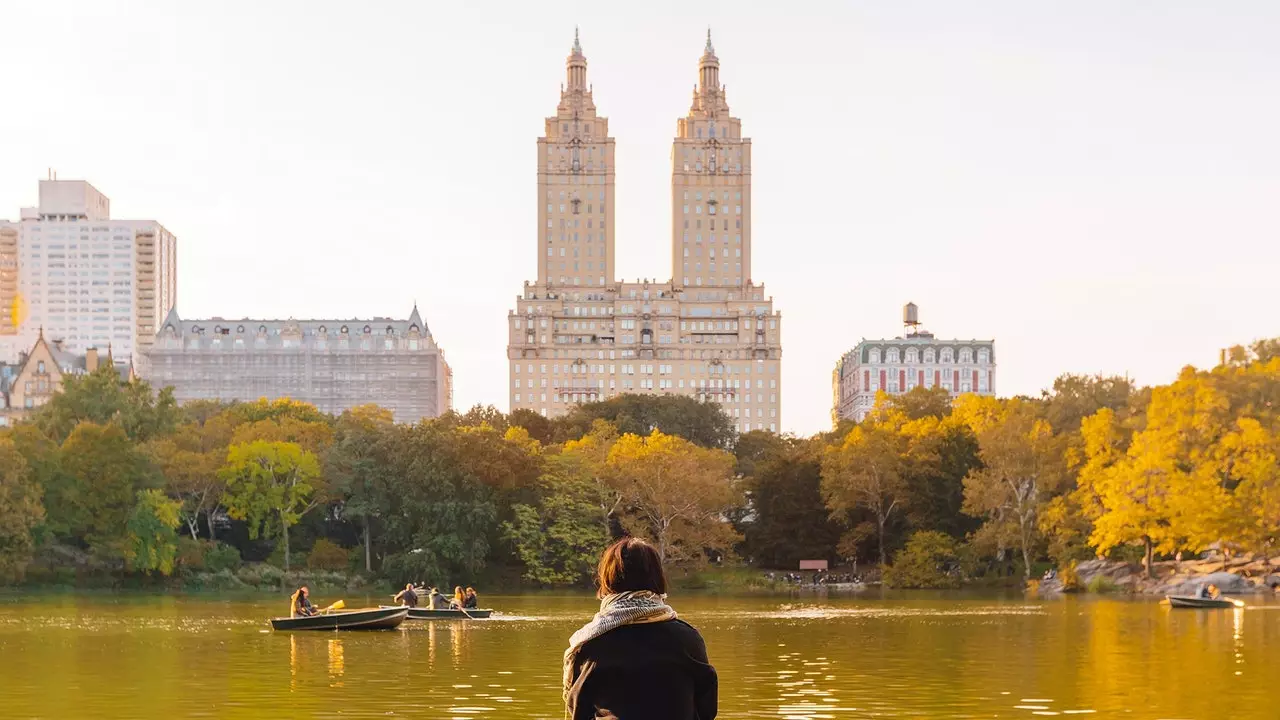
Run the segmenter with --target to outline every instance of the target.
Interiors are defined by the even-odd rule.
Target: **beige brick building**
[[[619,281],[615,278],[614,185],[614,139],[608,136],[608,120],[597,115],[587,75],[587,62],[576,35],[555,116],[546,119],[545,136],[538,139],[538,280],[526,284],[509,319],[510,407],[529,408],[549,416],[561,415],[576,404],[601,400],[623,393],[677,393],[720,404],[739,430],[778,430],[781,423],[781,319],[764,287],[751,276],[751,145],[738,118],[732,117],[719,76],[719,62],[708,36],[689,113],[678,120],[672,152],[672,280]]]
[[[179,403],[200,400],[246,401],[289,398],[315,405],[320,411],[336,414],[362,404],[376,404],[392,411],[396,422],[412,422],[446,413],[452,405],[452,373],[416,306],[407,320],[380,318],[365,320],[229,320],[218,318],[183,321],[174,310],[169,314],[140,363],[140,374],[157,388],[172,387]]]

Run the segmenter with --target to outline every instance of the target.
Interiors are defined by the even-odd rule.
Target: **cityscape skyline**
[[[735,110],[755,148],[755,269],[787,315],[787,405],[780,429],[804,434],[830,426],[831,364],[862,339],[893,336],[898,308],[909,299],[929,309],[929,325],[952,337],[995,337],[1001,346],[1000,394],[1035,394],[1061,372],[1128,374],[1143,384],[1169,381],[1187,358],[1212,365],[1220,347],[1280,333],[1266,278],[1280,262],[1273,205],[1280,183],[1279,105],[1267,88],[1280,64],[1262,29],[1278,11],[1261,3],[1228,19],[1188,8],[1154,18],[1093,2],[1055,13],[1009,6],[976,15],[928,3],[929,11],[817,4],[785,18],[713,3],[692,16],[669,4],[632,21],[605,11],[549,19],[511,5],[500,24],[460,9],[445,9],[418,46],[407,42],[421,17],[402,5],[403,27],[385,27],[380,16],[341,18],[323,11],[297,19],[278,7],[261,9],[256,27],[239,27],[202,9],[59,12],[42,6],[0,10],[16,27],[55,21],[66,43],[59,53],[42,53],[38,34],[17,33],[12,53],[43,59],[7,85],[12,98],[42,98],[0,116],[0,218],[34,202],[30,188],[52,166],[61,177],[88,180],[114,201],[113,217],[157,217],[181,240],[177,304],[192,316],[313,317],[368,315],[417,301],[449,348],[459,410],[480,402],[506,409],[505,321],[513,290],[527,279],[536,213],[529,189],[532,148],[576,20],[591,54],[593,85],[617,143],[617,262],[627,279],[668,279],[670,119],[684,109],[709,19]],[[281,284],[277,267],[305,269]],[[80,107],[107,108],[87,123]],[[329,59],[323,49],[340,45],[351,50]],[[660,25],[662,43],[645,42]]]

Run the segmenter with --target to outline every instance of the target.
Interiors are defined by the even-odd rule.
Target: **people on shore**
[[[290,608],[290,617],[305,617],[317,614],[317,610],[312,604],[309,599],[309,588],[304,585],[291,595]]]
[[[718,683],[716,671],[709,662],[704,641],[696,629],[681,620],[666,602],[667,581],[658,552],[647,542],[634,538],[624,538],[605,550],[597,568],[598,597],[602,604],[593,619],[572,635],[563,659],[563,694],[569,717],[575,720],[599,718],[662,718],[666,720],[712,720],[717,715]]]
[[[475,590],[471,587],[467,587],[465,591],[465,597],[463,605],[464,609],[478,609],[478,598]]]
[[[410,608],[416,608],[418,603],[418,595],[412,583],[407,583],[405,589],[394,595],[394,601]]]

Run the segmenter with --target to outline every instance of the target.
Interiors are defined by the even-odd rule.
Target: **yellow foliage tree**
[[[631,525],[638,525],[650,536],[663,560],[694,560],[702,557],[704,549],[717,549],[727,552],[740,538],[726,518],[727,512],[743,499],[733,480],[734,457],[726,451],[701,447],[679,437],[655,431],[646,438],[628,433],[619,438],[608,453],[607,464]]]

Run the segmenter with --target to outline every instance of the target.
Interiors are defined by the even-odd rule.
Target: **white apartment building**
[[[39,336],[61,341],[66,351],[81,355],[89,348],[111,349],[115,357],[130,360],[153,342],[160,323],[174,305],[176,294],[176,237],[154,220],[121,220],[110,217],[110,200],[86,181],[48,179],[39,182],[39,206],[21,209],[17,222],[0,220],[0,298],[5,301],[0,312],[0,361],[14,361],[19,353],[31,347]]]
[[[945,389],[954,398],[967,393],[996,395],[994,340],[942,340],[919,328],[918,309],[912,302],[904,306],[904,322],[908,332],[894,339],[864,340],[839,359],[833,372],[833,424],[846,419],[861,421],[873,409],[877,393],[882,391],[891,395],[903,394],[917,387]]]

